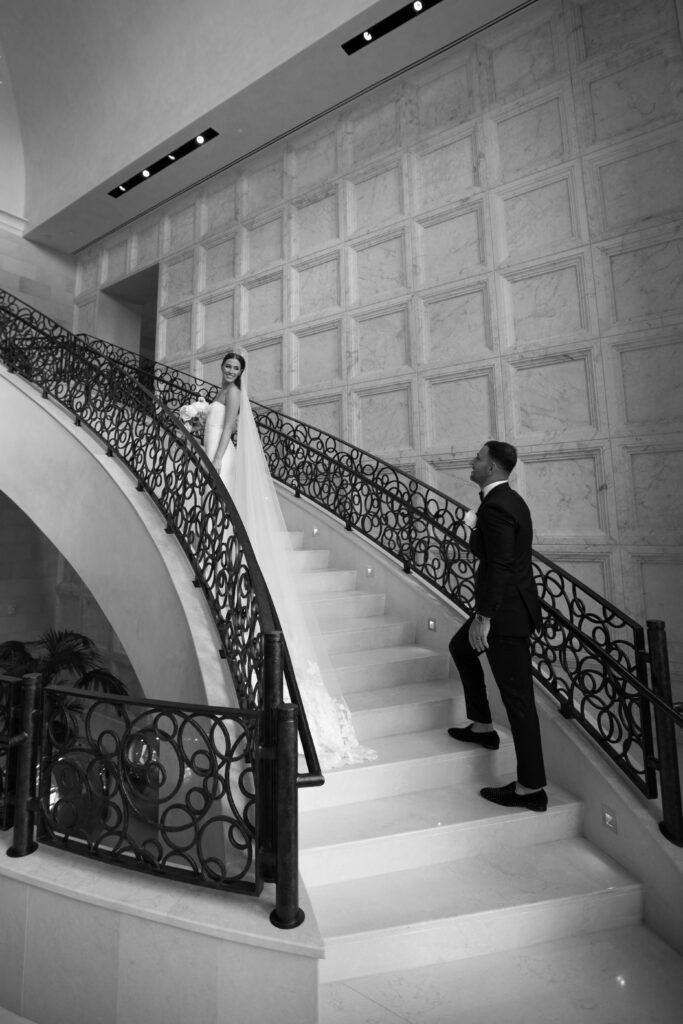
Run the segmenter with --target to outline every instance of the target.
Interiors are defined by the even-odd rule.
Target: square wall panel
[[[492,331],[492,309],[489,283],[485,279],[463,288],[451,290],[424,299],[422,316],[425,341],[425,358],[427,362],[458,363],[491,356],[494,346]]]
[[[628,51],[619,59],[616,68],[614,59],[591,69],[579,78],[579,92],[584,108],[584,130],[588,144],[604,141],[640,130],[647,130],[679,115],[674,83],[671,79],[671,59],[660,46],[652,46],[638,52]]]
[[[192,350],[192,314],[190,309],[182,309],[172,314],[160,316],[159,324],[160,359],[173,359],[185,355]]]
[[[406,253],[406,240],[403,233],[389,236],[363,246],[355,247],[355,290],[359,304],[366,305],[389,297],[405,290],[408,285],[408,275]]]
[[[282,274],[274,276],[257,279],[244,285],[242,290],[243,298],[243,332],[252,333],[261,329],[268,328],[277,323],[281,323],[283,318],[283,287]]]
[[[279,215],[262,223],[251,224],[247,226],[244,233],[245,259],[245,270],[251,273],[259,271],[282,260],[284,255],[283,246],[283,215]]]
[[[211,291],[224,286],[235,278],[236,273],[237,237],[233,234],[226,237],[208,242],[200,249],[200,291],[206,290]]]
[[[470,197],[475,190],[480,187],[480,148],[476,129],[472,128],[458,137],[445,140],[440,140],[438,144],[417,153],[415,157],[416,173],[416,188],[418,208],[425,209]]]
[[[561,340],[575,340],[587,336],[592,330],[584,256],[580,255],[544,261],[525,268],[506,272],[501,276],[506,317],[505,331],[509,346],[526,347],[532,345],[544,345]]]
[[[136,268],[157,262],[159,255],[159,225],[154,223],[138,231],[133,237],[133,245],[132,266]]]
[[[337,379],[342,376],[342,335],[340,322],[293,333],[294,387],[309,388],[326,381]]]
[[[503,181],[510,181],[535,172],[542,168],[565,162],[573,155],[568,135],[568,117],[566,109],[566,98],[562,95],[549,95],[515,108],[495,121],[499,165]]]
[[[363,230],[370,230],[388,221],[399,219],[403,215],[404,206],[402,171],[400,164],[379,170],[353,181],[350,185],[349,211],[350,227],[352,231]]]
[[[480,47],[481,59],[485,59],[494,99],[503,103],[514,95],[538,89],[561,70],[562,65],[561,52],[555,38],[553,10],[541,9],[542,22],[532,10],[532,17],[535,22],[524,31],[520,31],[519,25],[524,23],[522,19],[515,20],[509,29],[505,22],[503,30],[499,30],[499,42],[495,33],[491,33],[491,43]]]
[[[293,205],[292,212],[292,242],[294,255],[301,255],[313,250],[326,247],[339,240],[340,234],[339,202],[337,190]]]
[[[196,375],[201,379],[216,385],[221,385],[222,381],[221,362],[226,351],[222,350],[213,355],[197,358],[196,362],[195,371]]]
[[[664,559],[655,557],[650,558],[641,555],[638,559],[641,577],[645,608],[645,618],[665,621],[668,642],[675,647],[680,661],[683,642],[683,616],[675,613],[683,607],[683,558]]]
[[[524,491],[531,510],[536,535],[543,538],[543,543],[552,543],[553,539],[582,536],[603,537],[607,526],[607,511],[602,496],[603,476],[600,453],[596,451],[578,451],[550,452],[544,457],[537,453],[523,456]]]
[[[169,252],[184,248],[193,243],[195,232],[195,203],[168,215],[165,226],[165,251]]]
[[[591,351],[580,351],[570,355],[561,353],[536,360],[511,361],[508,376],[510,388],[508,396],[515,425],[515,437],[525,443],[552,440],[560,441],[570,436],[592,437],[598,425],[597,397]]]
[[[411,390],[409,385],[402,386],[398,383],[392,386],[356,392],[356,402],[359,424],[360,446],[366,450],[373,452],[392,450],[413,446],[413,432]]]
[[[427,434],[430,447],[439,449],[448,448],[461,452],[477,451],[486,440],[498,434],[493,370],[489,370],[425,381],[425,411],[427,418]]]
[[[220,346],[225,350],[235,337],[235,302],[233,292],[202,303],[199,307],[199,347],[212,349]]]
[[[329,130],[321,135],[317,134],[311,138],[306,136],[291,143],[289,153],[289,170],[292,183],[292,190],[295,194],[329,180],[336,176],[338,167],[336,130]]]
[[[594,217],[599,231],[609,234],[638,227],[650,227],[658,221],[663,223],[683,217],[683,179],[681,173],[683,162],[683,143],[680,138],[660,137],[656,143],[645,148],[621,147],[585,163],[592,174],[596,207]]]
[[[244,213],[248,216],[255,215],[261,210],[271,207],[282,200],[284,183],[283,161],[280,159],[268,165],[259,167],[248,167],[244,173],[242,182],[244,209]]]
[[[670,429],[680,430],[683,425],[683,337],[677,335],[668,339],[643,340],[638,344],[618,346],[615,352],[616,366],[623,405],[623,419],[630,427],[657,427],[660,432]]]
[[[350,142],[350,159],[353,164],[365,163],[382,153],[395,149],[400,144],[400,106],[398,100],[392,100],[384,105],[365,112],[360,111],[350,119],[348,126],[348,138]]]
[[[581,51],[579,56],[596,56],[611,52],[619,53],[628,46],[636,44],[644,37],[655,32],[676,31],[675,9],[670,0],[627,0],[599,0],[593,3],[582,0],[571,0],[571,10],[579,31]]]
[[[123,241],[105,251],[104,257],[102,278],[103,282],[110,282],[118,279],[126,274],[128,250],[128,243]]]
[[[410,330],[408,309],[404,307],[389,311],[383,311],[359,318],[355,322],[355,332],[357,352],[357,367],[360,374],[376,372],[380,371],[387,375],[393,371],[406,369],[410,363]]]
[[[476,78],[472,63],[467,58],[463,61],[443,63],[439,74],[432,74],[418,82],[416,89],[416,100],[419,129],[422,135],[467,121],[474,114],[475,100]]]
[[[257,400],[261,396],[283,391],[283,352],[282,339],[278,337],[260,345],[250,347],[247,355],[248,371],[248,382],[249,394]]]
[[[335,395],[330,397],[305,401],[299,401],[296,405],[294,415],[309,425],[338,437],[343,435],[342,418],[342,400],[340,396]]]
[[[683,313],[683,277],[680,272],[683,261],[683,240],[671,236],[668,229],[669,238],[660,236],[648,244],[637,237],[625,242],[601,247],[603,256],[603,277],[607,291],[609,325],[627,326],[632,323],[636,326],[655,326],[674,318],[678,320]]]
[[[575,164],[558,174],[545,175],[520,187],[501,191],[496,199],[500,223],[499,243],[500,259],[518,261],[575,247],[587,239],[580,168]]]
[[[97,287],[99,279],[100,256],[96,256],[83,259],[79,266],[77,278],[76,294],[89,291]]]
[[[683,478],[683,449],[677,446],[649,451],[630,451],[630,466],[635,524],[644,538],[655,543],[664,528],[670,532],[670,536],[676,535],[683,539],[683,521],[681,515],[681,482]]]
[[[236,217],[237,186],[235,182],[223,185],[207,193],[203,201],[202,216],[202,233],[213,233],[233,223]]]
[[[431,459],[431,483],[435,488],[470,508],[475,509],[479,505],[478,488],[470,481],[471,461],[478,447],[471,454],[467,460],[461,459]]]
[[[177,260],[161,265],[160,296],[160,305],[164,307],[176,304],[184,299],[191,297],[194,287],[194,259],[192,254]]]
[[[486,251],[483,208],[477,204],[462,211],[422,220],[419,227],[421,265],[420,270],[421,283],[424,288],[480,273],[486,266]]]
[[[325,311],[340,309],[341,302],[341,274],[340,255],[336,252],[324,258],[308,261],[293,268],[293,284],[291,300],[293,319],[316,316]]]

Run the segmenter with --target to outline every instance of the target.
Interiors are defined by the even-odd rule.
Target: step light
[[[415,0],[357,35],[342,45],[342,48],[349,56],[416,17],[443,1],[441,0]]]
[[[208,128],[185,143],[117,186],[107,194],[116,199],[178,160],[194,151],[207,142],[217,137],[219,133],[212,128]]]

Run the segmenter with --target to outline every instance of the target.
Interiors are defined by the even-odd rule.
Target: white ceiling
[[[203,108],[202,99],[210,91],[205,84],[192,121],[179,123],[148,151],[138,144],[133,152],[105,137],[106,123],[101,121],[100,138],[89,138],[90,147],[107,150],[107,177],[97,170],[89,187],[65,200],[47,215],[32,217],[32,208],[46,209],[36,190],[48,189],[50,179],[26,173],[34,191],[27,185],[28,238],[64,252],[75,252],[177,194],[398,73],[490,23],[537,0],[446,0],[352,56],[347,56],[340,45],[365,28],[403,6],[406,0],[382,0],[376,3],[346,5],[357,12],[348,22],[337,19],[337,26],[217,104]],[[0,35],[7,56],[23,138],[31,138],[30,147],[25,143],[27,160],[50,160],[50,134],[56,118],[70,119],[64,113],[64,91],[59,89],[59,64],[51,66],[49,78],[40,73],[41,56],[59,47],[59,40],[45,38],[38,15],[45,0],[3,0],[0,9]],[[110,189],[208,126],[219,132],[219,137],[116,200],[108,195]],[[136,124],[146,110],[143,96],[126,113]],[[119,50],[126,45],[127,25],[123,24],[118,37],[109,39],[107,44]],[[60,157],[55,173],[68,174],[68,153]],[[30,137],[39,110],[44,121]],[[98,73],[93,67],[83,69],[91,78]],[[30,89],[32,105],[21,101]],[[344,2],[337,0],[336,10],[344,12]],[[58,101],[61,110],[45,112]],[[73,101],[82,105],[87,98],[79,95]],[[266,39],[267,26],[256,26]],[[74,29],[64,20],[64,32]],[[37,20],[30,21],[31,7]],[[10,7],[14,16],[5,18]],[[303,4],[289,5],[293,11]],[[16,13],[23,3],[21,18]]]

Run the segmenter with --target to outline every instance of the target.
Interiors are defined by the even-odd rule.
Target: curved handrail
[[[255,416],[273,477],[320,506],[401,562],[405,571],[415,573],[465,612],[471,611],[473,598],[473,567],[464,520],[466,507],[442,492],[361,449],[318,428],[311,427],[280,412],[254,403]],[[560,702],[564,714],[571,715],[588,731],[648,798],[657,795],[656,763],[650,718],[651,693],[648,684],[645,632],[638,622],[541,553],[533,551],[533,568],[543,610],[543,624],[532,640],[535,678]],[[200,396],[211,399],[218,388],[199,378],[93,338],[82,336],[91,346],[145,379],[174,408]],[[629,730],[629,743],[622,743],[625,728]],[[668,709],[676,725],[680,716]]]
[[[76,424],[88,426],[107,446],[107,454],[123,461],[138,480],[138,488],[148,493],[165,518],[167,531],[176,535],[192,566],[196,585],[201,587],[209,604],[220,638],[222,655],[228,660],[241,708],[255,709],[263,706],[264,634],[280,630],[280,623],[266,583],[232,498],[201,446],[166,404],[131,373],[131,363],[110,357],[104,344],[93,345],[87,337],[75,335],[0,289],[0,356],[10,369],[40,387],[44,396],[51,396],[74,415]],[[297,776],[300,785],[318,785],[324,780],[285,643],[285,677],[291,700],[299,706],[299,729],[308,771]]]

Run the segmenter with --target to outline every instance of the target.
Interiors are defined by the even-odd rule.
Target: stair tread
[[[473,823],[500,820],[519,813],[484,800],[479,794],[479,787],[469,783],[385,797],[363,802],[312,811],[302,811],[298,819],[301,850],[325,849],[335,845],[392,836],[398,838],[420,831],[440,832],[449,827],[467,827]],[[545,820],[547,816],[579,803],[576,799],[557,787],[550,785],[547,789],[549,800],[549,808],[545,815],[538,815],[537,820]],[[480,785],[490,784],[494,779],[484,779]]]
[[[368,711],[434,701],[454,699],[459,696],[454,679],[435,679],[422,682],[401,684],[377,689],[363,690],[347,694],[346,701],[353,715]]]
[[[427,871],[421,867],[371,877],[314,886],[310,888],[317,919],[326,940],[417,925],[426,922],[489,912],[503,907],[510,908],[605,893],[620,889],[638,893],[643,888],[632,876],[581,837],[520,848],[503,848],[473,857],[431,865]]]
[[[509,950],[485,953],[462,960],[379,972],[363,977],[327,983],[320,986],[320,1024],[359,1024],[368,1021],[395,1024],[408,1020],[436,1024],[488,1024],[494,1020],[509,1024],[546,1024],[550,1021],[636,1024],[678,1021],[683,1000],[683,958],[641,923],[584,934],[567,936]]]
[[[320,616],[318,620],[319,629],[323,635],[349,631],[361,631],[374,632],[384,628],[399,626],[412,626],[408,619],[383,614],[375,616],[352,617],[340,619],[336,617]]]
[[[388,663],[399,660],[419,660],[426,657],[443,658],[441,652],[414,644],[392,645],[378,649],[372,652],[377,662]],[[367,661],[368,651],[345,651],[338,652],[332,656],[333,663],[338,668],[363,666]]]

